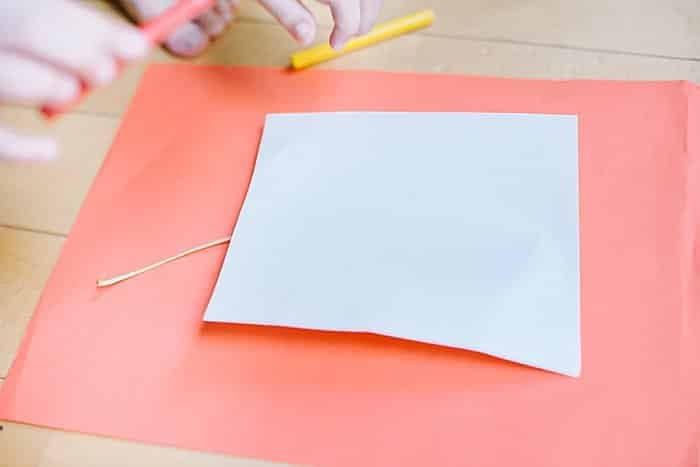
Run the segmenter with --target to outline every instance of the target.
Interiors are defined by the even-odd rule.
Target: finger
[[[211,37],[217,37],[222,34],[227,24],[222,15],[213,9],[210,9],[199,17],[196,22],[201,26],[203,31]]]
[[[359,34],[363,35],[368,33],[375,24],[379,14],[381,6],[381,0],[361,0],[361,18],[359,30]]]
[[[10,52],[0,51],[0,102],[33,105],[57,105],[70,102],[77,97],[80,87],[78,80],[70,75],[50,66]]]
[[[111,76],[109,71],[115,64],[106,65],[107,59],[119,58],[125,60],[132,60],[144,55],[148,47],[146,40],[137,30],[118,23],[99,14],[75,2],[64,0],[54,0],[60,4],[60,19],[56,17],[56,7],[31,9],[28,18],[21,18],[10,33],[6,35],[9,47],[76,74],[90,85],[106,85],[105,78]],[[71,27],[65,28],[68,23]]]
[[[142,23],[149,21],[159,16],[174,5],[179,0],[119,0],[119,2],[131,17],[135,19],[137,22]]]
[[[126,62],[138,60],[145,58],[151,45],[146,37],[137,29],[127,26],[120,26],[115,33],[106,40],[107,51],[120,60]]]
[[[349,39],[358,34],[360,26],[361,13],[359,0],[327,0],[331,10],[335,25],[330,37],[330,45],[337,50],[342,48]]]
[[[315,36],[316,25],[314,17],[311,13],[303,4],[296,0],[259,0],[263,7],[279,21],[300,44],[307,45],[311,43]]]
[[[56,157],[57,153],[57,147],[55,141],[49,138],[20,135],[7,129],[0,127],[0,160],[13,161],[41,161],[50,160]]]
[[[174,54],[184,57],[193,57],[199,55],[206,48],[209,43],[209,37],[202,29],[199,25],[190,22],[181,26],[165,40],[165,46]]]
[[[204,32],[201,26],[193,22],[189,22],[182,25],[173,32],[169,36],[164,42],[164,46],[171,52],[176,55],[184,57],[193,57],[199,55],[207,46],[209,42],[209,35]],[[178,0],[122,0],[121,2],[127,11],[137,22],[142,23],[152,20],[160,15],[171,7]]]
[[[104,56],[99,56],[95,59],[94,68],[92,79],[88,82],[95,85],[104,85],[114,80],[117,74],[117,64],[113,58],[109,56],[103,55]]]
[[[227,0],[218,0],[215,8],[215,12],[219,14],[223,19],[226,24],[230,23],[233,18],[233,5]]]

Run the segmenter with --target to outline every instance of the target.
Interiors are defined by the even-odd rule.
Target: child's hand
[[[335,25],[330,38],[330,45],[337,49],[342,48],[350,38],[367,33],[375,23],[381,7],[383,0],[317,0],[321,3],[328,5],[331,9]],[[316,24],[313,16],[300,0],[258,0],[302,45],[307,45],[312,42],[315,35]]]
[[[65,104],[76,98],[82,81],[92,86],[105,85],[113,80],[117,72],[116,60],[129,61],[144,57],[148,48],[147,40],[136,30],[127,25],[106,18],[71,0],[0,0],[0,103],[12,103],[36,106]],[[43,160],[53,158],[56,154],[56,145],[51,139],[23,136],[0,125],[0,159],[25,160]]]
[[[222,34],[235,15],[235,10],[241,0],[217,0],[216,5],[197,19],[181,26],[165,41],[165,46],[176,55],[190,57],[198,55],[214,40]],[[332,12],[335,25],[329,41],[334,48],[341,48],[350,38],[368,32],[376,20],[383,0],[316,0],[329,6]],[[262,5],[282,24],[299,43],[306,46],[313,41],[316,31],[316,22],[313,16],[300,0],[258,0]],[[177,0],[119,0],[123,7],[137,22],[142,23],[159,15],[174,4]]]

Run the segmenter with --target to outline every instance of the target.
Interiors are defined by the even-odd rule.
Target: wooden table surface
[[[430,7],[438,18],[433,28],[374,47],[323,66],[327,68],[433,72],[522,78],[673,79],[700,81],[700,0],[435,0],[430,3],[418,0],[387,0],[382,20]],[[77,111],[47,128],[31,109],[7,107],[0,110],[2,121],[56,135],[62,146],[62,158],[47,165],[0,165],[0,385],[7,373],[39,296],[83,200],[120,123],[121,116],[146,64],[132,67],[117,83],[94,94]],[[0,434],[0,466],[29,467],[132,466],[263,466],[271,463],[145,445],[2,422]],[[239,21],[196,63],[285,66],[295,45],[260,6],[250,1],[241,5]],[[310,5],[321,21],[320,36],[327,35],[331,25],[328,13],[318,5]],[[166,62],[175,60],[160,50],[152,53],[149,62]],[[114,15],[113,9],[107,1],[87,0],[99,9]]]

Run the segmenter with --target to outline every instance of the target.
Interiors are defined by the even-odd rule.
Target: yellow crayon
[[[301,69],[321,63],[356,50],[420,29],[430,26],[434,20],[434,13],[430,10],[425,10],[378,25],[365,35],[352,39],[339,51],[335,50],[327,43],[309,48],[292,54],[291,59],[291,64],[294,69]]]

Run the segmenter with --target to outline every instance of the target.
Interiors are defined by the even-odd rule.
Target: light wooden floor
[[[437,22],[431,29],[349,56],[326,66],[331,68],[434,72],[525,78],[680,79],[700,82],[700,2],[696,0],[451,0],[386,0],[385,20],[431,6],[436,12]],[[2,120],[55,134],[62,144],[63,158],[50,165],[0,165],[0,385],[7,373],[33,309],[82,201],[120,123],[121,116],[145,66],[136,66],[114,85],[95,94],[75,113],[66,117],[51,128],[45,128],[31,109],[7,108],[0,111]],[[270,465],[260,461],[251,461],[149,446],[5,423],[0,435],[0,466],[35,467],[121,466],[223,466]],[[242,6],[240,20],[206,55],[195,61],[208,63],[285,66],[294,44],[260,7],[250,1]],[[321,34],[328,34],[330,18],[320,7],[312,6],[322,20]],[[154,62],[172,61],[165,53],[156,50],[149,59]],[[106,1],[90,0],[98,9],[112,11]]]

